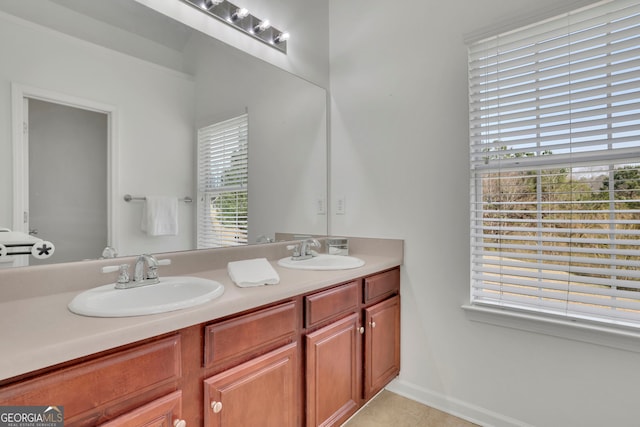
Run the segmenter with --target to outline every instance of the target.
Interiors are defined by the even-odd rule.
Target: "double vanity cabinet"
[[[339,426],[398,374],[400,361],[400,275],[398,267],[376,273],[217,319],[21,376],[0,383],[0,405],[58,405],[64,408],[65,426],[199,426],[240,427]]]

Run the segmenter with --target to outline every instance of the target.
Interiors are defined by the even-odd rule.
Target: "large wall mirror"
[[[197,205],[196,172],[196,129],[248,112],[249,122],[248,240],[250,244],[273,240],[277,233],[321,235],[327,234],[327,217],[324,207],[327,197],[326,90],[203,34],[131,0],[40,0],[34,3],[21,0],[0,1],[0,53],[3,65],[0,69],[0,228],[39,233],[37,237],[54,242],[57,250],[48,262],[62,262],[101,257],[104,246],[113,245],[120,255],[195,249]],[[126,193],[136,197],[158,195],[194,198],[192,203],[179,203],[177,236],[150,236],[140,229],[144,202],[123,200]],[[72,148],[71,139],[89,140],[85,129],[63,120],[75,115],[78,121],[103,134],[95,138],[95,147]],[[64,246],[80,247],[73,239],[75,234],[89,235],[98,243],[67,258],[56,257]],[[47,217],[62,219],[63,224],[46,225]],[[27,123],[23,135],[18,128],[17,119]],[[95,187],[87,187],[93,176],[100,176]],[[75,203],[97,197],[83,207]],[[91,223],[101,216],[104,226]],[[36,264],[31,256],[15,256],[29,259],[29,265]],[[81,225],[87,225],[89,233],[80,232]]]

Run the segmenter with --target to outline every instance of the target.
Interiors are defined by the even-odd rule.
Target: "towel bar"
[[[129,194],[125,194],[123,199],[127,202],[134,201],[142,201],[146,200],[146,197],[142,196],[132,196]],[[187,196],[185,197],[177,200],[187,203],[192,203],[193,199],[191,197]]]

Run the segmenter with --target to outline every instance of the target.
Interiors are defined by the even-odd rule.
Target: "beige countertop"
[[[249,288],[240,288],[233,283],[227,274],[226,263],[219,262],[210,269],[199,269],[195,272],[186,274],[218,281],[225,286],[224,294],[213,301],[194,307],[166,313],[144,316],[116,318],[98,318],[81,316],[71,313],[67,308],[68,303],[82,290],[65,291],[0,301],[0,340],[2,351],[0,358],[0,380],[6,379],[84,356],[180,329],[302,294],[401,265],[403,259],[402,242],[392,241],[392,248],[388,251],[375,249],[369,253],[363,245],[363,251],[351,254],[364,260],[366,265],[355,269],[332,271],[308,271],[287,269],[277,265],[277,258],[269,260],[280,276],[280,284]],[[3,287],[9,283],[0,283]]]

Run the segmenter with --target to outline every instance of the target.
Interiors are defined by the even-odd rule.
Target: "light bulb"
[[[263,32],[269,28],[270,28],[271,24],[270,24],[269,20],[264,20],[254,27],[253,29],[255,33],[259,33]]]
[[[204,3],[204,8],[208,10],[222,3],[225,0],[205,0]]]
[[[248,9],[244,8],[239,8],[232,14],[231,19],[234,21],[243,19],[249,15],[249,13]]]
[[[274,40],[275,43],[278,44],[282,43],[290,39],[290,34],[287,32],[282,32],[275,37]]]

